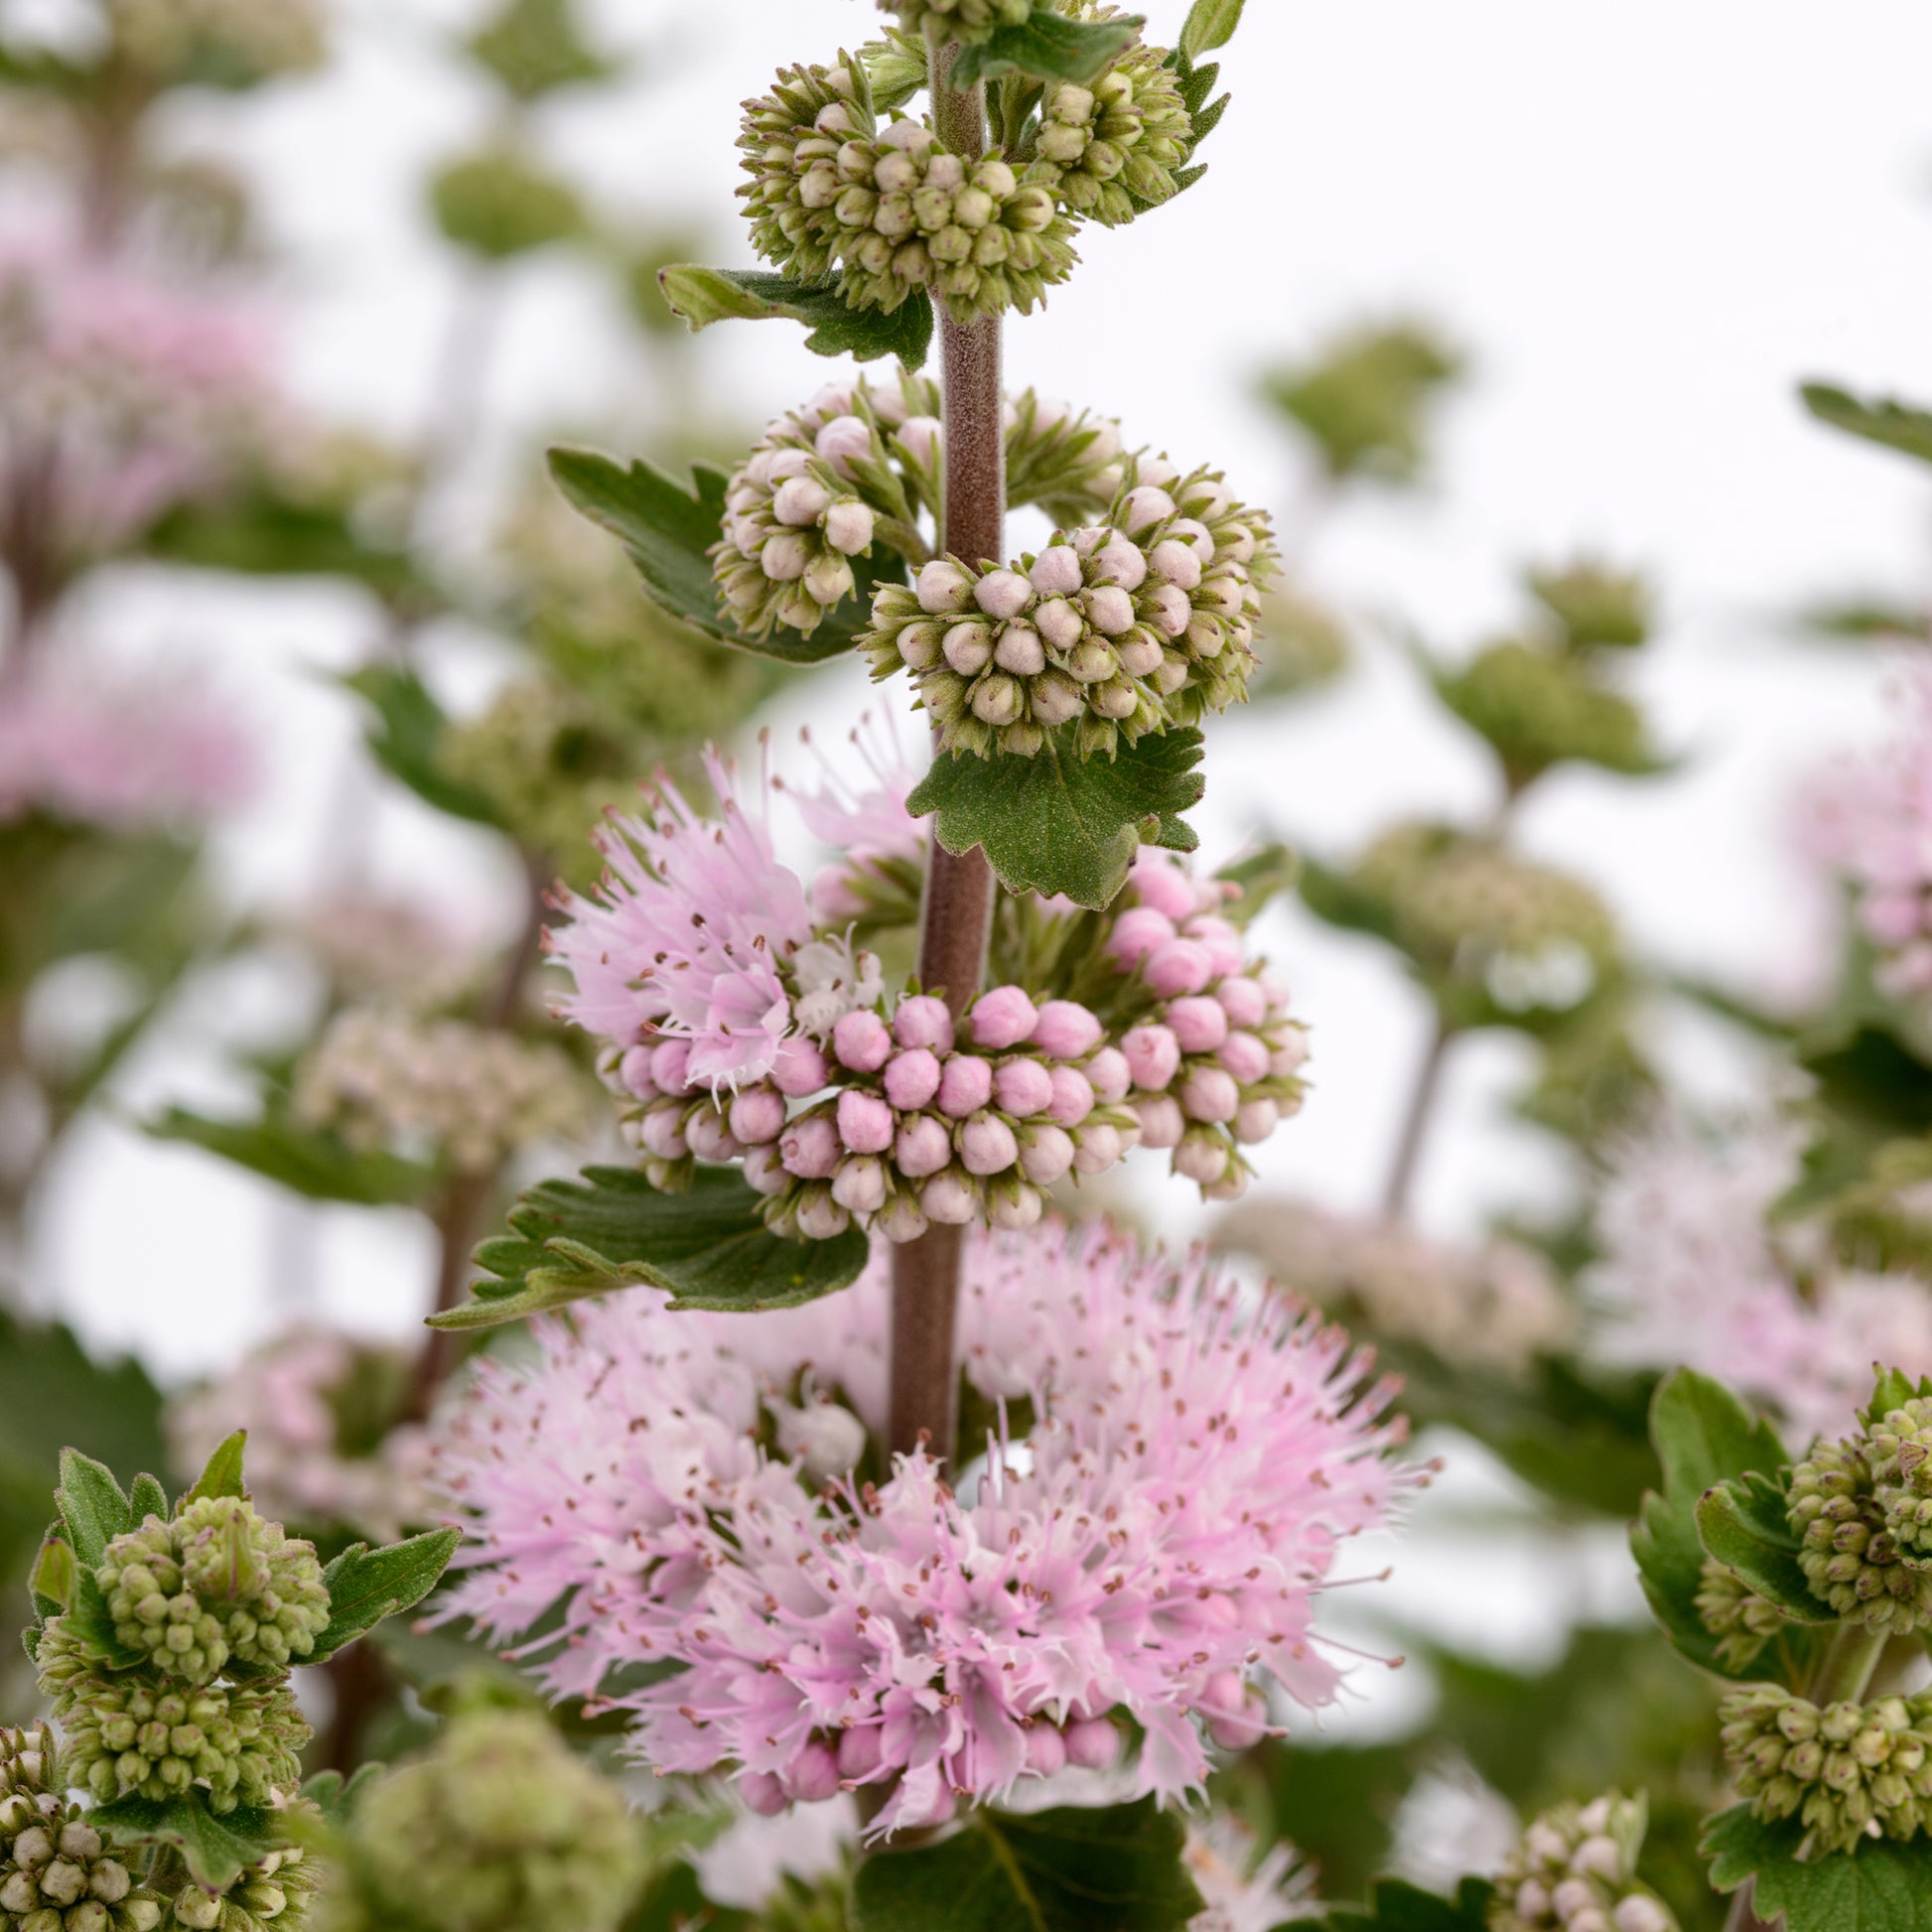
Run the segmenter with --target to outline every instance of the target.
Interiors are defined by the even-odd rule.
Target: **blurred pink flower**
[[[822,924],[837,925],[865,911],[867,883],[895,863],[916,866],[924,861],[924,830],[906,809],[905,799],[920,777],[906,758],[889,718],[884,724],[870,711],[847,737],[871,782],[851,783],[804,732],[800,738],[816,753],[823,777],[815,792],[775,780],[792,798],[805,828],[817,841],[842,855],[815,874],[810,890],[813,911]]]

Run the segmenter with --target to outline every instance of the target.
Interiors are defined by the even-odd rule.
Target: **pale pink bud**
[[[866,422],[858,416],[839,415],[831,418],[820,427],[814,439],[815,452],[843,475],[849,474],[847,466],[850,459],[870,457],[873,447],[873,434]]]
[[[1266,1043],[1253,1034],[1244,1031],[1231,1033],[1215,1054],[1219,1062],[1240,1084],[1251,1084],[1267,1076],[1270,1066],[1270,1051]]]
[[[915,416],[907,419],[897,431],[898,439],[915,465],[921,467],[931,466],[942,434],[942,425],[937,419],[927,416]]]
[[[653,1050],[642,1046],[635,1046],[625,1050],[618,1064],[617,1073],[619,1082],[624,1091],[639,1099],[651,1099],[659,1090],[650,1072]]]
[[[1076,1150],[1070,1136],[1058,1126],[1042,1125],[1027,1129],[1020,1155],[1019,1168],[1029,1181],[1039,1187],[1049,1186],[1061,1178],[1072,1166]]]
[[[920,609],[932,616],[955,613],[965,608],[971,596],[973,580],[963,568],[947,559],[935,559],[922,567],[916,581],[916,593]]]
[[[1198,587],[1203,572],[1201,561],[1187,543],[1170,536],[1155,545],[1148,559],[1150,570],[1165,582],[1184,593]]]
[[[813,526],[832,504],[832,491],[810,476],[795,476],[781,483],[773,499],[773,511],[781,523],[796,527]]]
[[[1118,1047],[1109,1045],[1100,1049],[1087,1064],[1085,1072],[1095,1097],[1102,1103],[1113,1104],[1123,1100],[1134,1084],[1131,1065]]]
[[[842,1164],[832,1182],[832,1197],[841,1206],[855,1214],[868,1215],[878,1211],[885,1203],[888,1190],[887,1173],[881,1161],[870,1155],[852,1157]]]
[[[1274,1133],[1280,1122],[1280,1111],[1276,1102],[1268,1097],[1244,1101],[1235,1115],[1234,1136],[1243,1145],[1257,1145],[1265,1141]]]
[[[871,1073],[883,1067],[893,1051],[893,1035],[876,1012],[861,1008],[843,1015],[835,1024],[832,1039],[833,1052],[840,1063],[853,1071]]]
[[[747,1771],[740,1774],[737,1781],[741,1798],[751,1811],[759,1817],[776,1817],[788,1808],[789,1801],[779,1780],[774,1773]]]
[[[1095,1094],[1090,1081],[1080,1070],[1066,1066],[1055,1066],[1050,1073],[1051,1099],[1046,1111],[1050,1119],[1062,1127],[1077,1127],[1089,1116],[1095,1104]]]
[[[1002,568],[990,572],[978,581],[973,593],[974,600],[980,610],[995,619],[1011,619],[1020,615],[1032,601],[1033,591],[1026,577],[1014,570]]]
[[[734,1161],[743,1151],[741,1145],[731,1133],[725,1119],[711,1107],[698,1109],[686,1126],[685,1139],[691,1153],[701,1160],[716,1164]]]
[[[1095,629],[1109,636],[1122,634],[1133,627],[1136,620],[1132,599],[1127,592],[1116,587],[1104,585],[1091,591],[1086,599],[1088,621]]]
[[[819,1186],[807,1189],[795,1212],[795,1222],[801,1237],[813,1240],[830,1240],[845,1232],[850,1225],[850,1213],[832,1197],[830,1190]]]
[[[1193,1120],[1212,1123],[1226,1123],[1234,1118],[1240,1104],[1238,1087],[1233,1077],[1217,1064],[1196,1064],[1189,1067],[1182,1078],[1177,1095],[1184,1112]]]
[[[748,1183],[759,1193],[768,1195],[783,1193],[790,1182],[783,1166],[780,1148],[775,1144],[750,1147],[743,1165],[743,1173]]]
[[[1062,1000],[1050,1000],[1038,1006],[1035,1024],[1029,1037],[1031,1043],[1051,1057],[1064,1059],[1079,1058],[1097,1045],[1103,1035],[1102,1024],[1088,1009],[1078,1003]]]
[[[1160,997],[1169,998],[1202,992],[1214,976],[1212,961],[1206,946],[1192,939],[1176,938],[1157,947],[1143,962],[1143,977],[1150,990]]]
[[[922,1178],[936,1173],[950,1164],[952,1151],[950,1133],[942,1122],[929,1115],[919,1115],[903,1123],[895,1138],[895,1162],[900,1173],[911,1178]]]
[[[1640,1894],[1633,1894],[1619,1901],[1611,1913],[1611,1923],[1615,1932],[1671,1932],[1672,1922],[1669,1915],[1656,1899]]]
[[[876,1725],[850,1727],[841,1733],[838,1745],[838,1767],[843,1778],[857,1782],[865,1781],[879,1769],[884,1760],[882,1727]]]
[[[833,549],[849,556],[865,552],[872,543],[875,531],[875,515],[870,506],[854,497],[835,501],[826,512],[823,528],[826,539]]]
[[[854,592],[856,581],[850,563],[835,551],[828,550],[815,557],[807,567],[803,579],[804,588],[813,602],[823,607],[831,607]]]
[[[955,1119],[963,1118],[986,1107],[992,1096],[993,1071],[989,1061],[972,1055],[956,1054],[944,1062],[938,1096],[938,1104],[941,1112]]]
[[[1152,1093],[1137,1097],[1132,1104],[1140,1123],[1140,1145],[1153,1149],[1174,1148],[1178,1146],[1185,1131],[1185,1120],[1177,1101],[1166,1094]]]
[[[1285,1013],[1291,1002],[1291,989],[1286,976],[1274,965],[1264,965],[1253,975],[1263,990],[1271,1013]]]
[[[1084,1175],[1096,1175],[1109,1170],[1122,1159],[1126,1150],[1119,1129],[1105,1123],[1084,1126],[1077,1136],[1074,1163],[1075,1171]]]
[[[893,1108],[904,1112],[914,1111],[926,1105],[938,1091],[942,1064],[933,1052],[925,1048],[913,1048],[898,1052],[886,1066],[884,1077],[885,1093]]]
[[[1173,1161],[1173,1171],[1205,1187],[1220,1181],[1228,1172],[1232,1157],[1229,1148],[1210,1128],[1194,1125],[1186,1129],[1174,1150]]]
[[[785,1125],[786,1111],[782,1096],[767,1086],[747,1088],[733,1099],[729,1115],[731,1132],[736,1139],[748,1146],[763,1145],[777,1140]]]
[[[1580,1919],[1596,1909],[1595,1890],[1586,1878],[1571,1877],[1558,1884],[1551,1893],[1552,1907],[1567,1932]]]
[[[785,1772],[783,1781],[793,1801],[803,1803],[823,1802],[837,1795],[840,1788],[840,1769],[837,1755],[831,1746],[816,1738],[803,1745]]]
[[[949,666],[964,678],[976,675],[991,661],[993,642],[990,627],[982,621],[965,620],[948,627],[942,642],[942,652]]]
[[[1268,1012],[1268,1000],[1260,985],[1251,978],[1235,976],[1222,979],[1216,990],[1216,996],[1226,1013],[1232,1027],[1251,1029],[1263,1024]]]
[[[942,1053],[950,1051],[954,1042],[954,1030],[949,1010],[941,999],[928,995],[917,995],[900,1000],[894,1015],[893,1032],[896,1040],[900,1046],[929,1048]]]
[[[1163,488],[1144,483],[1128,493],[1121,506],[1120,524],[1131,533],[1167,520],[1176,515],[1176,506],[1172,496]],[[1143,474],[1147,474],[1151,466],[1143,463]]]
[[[982,1176],[999,1173],[1014,1166],[1018,1158],[1018,1144],[1013,1130],[1006,1122],[991,1114],[977,1114],[967,1121],[959,1136],[961,1164],[969,1173]]]
[[[1153,907],[1173,922],[1193,916],[1199,908],[1192,881],[1173,859],[1144,849],[1134,863],[1130,876],[1130,886],[1141,905]],[[1175,928],[1171,926],[1167,935],[1172,937]]]
[[[1225,1011],[1214,999],[1203,996],[1190,996],[1173,1000],[1166,1010],[1164,1018],[1185,1053],[1199,1053],[1211,1051],[1221,1045],[1228,1035],[1228,1021]]]
[[[1232,1751],[1246,1750],[1259,1741],[1266,1729],[1265,1706],[1237,1672],[1225,1671],[1213,1674],[1203,1688],[1200,1709],[1208,1718],[1208,1728],[1216,1743]]]
[[[1293,1077],[1307,1061],[1310,1049],[1307,1031],[1299,1026],[1290,1025],[1282,1027],[1270,1056],[1270,1073],[1279,1078]]]
[[[1595,1874],[1613,1880],[1619,1879],[1623,1871],[1623,1856],[1615,1842],[1605,1835],[1598,1834],[1587,1838],[1578,1845],[1570,1860],[1571,1870],[1578,1875]]]
[[[1053,543],[1038,555],[1030,574],[1032,588],[1043,597],[1065,598],[1079,591],[1084,584],[1080,558],[1070,545]]]
[[[766,579],[773,582],[794,582],[802,578],[814,554],[813,548],[801,534],[787,531],[771,534],[759,549],[758,558],[760,570]]]
[[[1132,677],[1149,677],[1166,662],[1166,654],[1159,639],[1143,629],[1138,629],[1119,642],[1117,652],[1122,670]]]
[[[1009,1175],[996,1180],[988,1190],[988,1219],[994,1227],[1003,1231],[1022,1231],[1037,1224],[1043,1214],[1044,1200],[1039,1191],[1025,1181]]]
[[[1180,1048],[1173,1033],[1165,1026],[1150,1024],[1131,1029],[1122,1038],[1121,1045],[1135,1086],[1147,1092],[1156,1092],[1168,1087],[1179,1067]]]
[[[1192,608],[1185,594],[1173,585],[1162,585],[1144,599],[1144,613],[1163,637],[1173,640],[1184,636],[1192,614]]]
[[[1065,1767],[1068,1755],[1066,1743],[1059,1730],[1046,1722],[1035,1722],[1028,1732],[1026,1747],[1026,1769],[1032,1776],[1050,1777]]]
[[[1892,949],[1904,946],[1917,935],[1921,922],[1921,901],[1918,895],[1899,892],[1874,892],[1866,895],[1861,907],[1861,921],[1867,935],[1880,947]]]
[[[1183,929],[1186,936],[1206,946],[1211,960],[1215,979],[1240,971],[1245,959],[1239,930],[1223,917],[1202,915],[1189,920]]]
[[[676,1102],[654,1108],[644,1115],[639,1125],[638,1137],[643,1150],[660,1159],[674,1161],[681,1159],[687,1151],[683,1120],[684,1104]]]
[[[650,1062],[651,1078],[659,1090],[670,1095],[683,1094],[687,1085],[690,1043],[683,1039],[671,1039],[661,1043],[651,1051]]]
[[[1141,587],[1147,575],[1147,560],[1140,548],[1124,535],[1114,532],[1095,552],[1090,562],[1091,579],[1097,584],[1116,586],[1130,594]]]
[[[978,1191],[971,1179],[957,1168],[949,1168],[927,1179],[921,1191],[920,1204],[929,1221],[947,1225],[963,1225],[976,1215],[979,1201]]]
[[[1068,651],[1079,643],[1085,632],[1085,621],[1074,606],[1060,599],[1054,599],[1039,606],[1032,615],[1032,620],[1039,635],[1056,650]]]
[[[1038,1010],[1023,989],[1016,986],[1003,986],[982,994],[971,1009],[968,1022],[974,1043],[984,1048],[1001,1049],[1016,1045],[1028,1038],[1038,1021]]]
[[[1110,1769],[1119,1756],[1121,1738],[1118,1728],[1105,1717],[1076,1720],[1066,1725],[1062,1734],[1068,1762],[1084,1769],[1100,1771]]]
[[[1130,908],[1119,916],[1106,944],[1110,955],[1124,967],[1130,968],[1161,946],[1173,942],[1176,935],[1175,925],[1169,916],[1154,907],[1144,905]]]
[[[895,1130],[893,1110],[879,1095],[855,1089],[849,1089],[840,1095],[837,1105],[837,1120],[839,1137],[845,1148],[855,1154],[881,1154],[893,1145]]]
[[[895,1194],[874,1222],[875,1229],[890,1241],[899,1245],[919,1238],[929,1229],[927,1218],[910,1194],[902,1191]]]
[[[834,1121],[825,1114],[811,1114],[791,1123],[779,1140],[780,1156],[786,1171],[798,1177],[812,1179],[827,1178],[836,1172],[844,1153]]]
[[[778,1044],[771,1078],[781,1093],[792,1098],[806,1098],[822,1090],[830,1081],[830,1068],[822,1051],[816,1042],[804,1035],[791,1035]]]
[[[1052,1074],[1041,1062],[1024,1057],[1003,1062],[996,1070],[994,1080],[994,1100],[1002,1112],[1014,1118],[1024,1118],[1046,1112],[1053,1100]]]
[[[1039,633],[1031,625],[1017,620],[1006,624],[1002,629],[993,655],[1000,668],[1016,676],[1027,677],[1035,675],[1045,668],[1045,656]]]

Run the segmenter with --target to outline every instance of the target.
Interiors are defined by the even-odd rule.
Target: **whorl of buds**
[[[169,1522],[150,1514],[140,1528],[112,1539],[96,1577],[120,1643],[146,1654],[157,1671],[197,1686],[208,1683],[230,1661],[282,1671],[309,1654],[330,1616],[329,1596],[313,1544],[288,1538],[279,1524],[266,1521],[241,1497],[205,1497],[189,1502]]]
[[[880,10],[897,14],[908,34],[923,35],[930,24],[944,39],[968,43],[982,42],[1001,26],[1024,26],[1034,11],[1035,0],[879,0]]]
[[[1606,1794],[1583,1806],[1563,1804],[1537,1817],[1497,1876],[1489,1923],[1495,1932],[1676,1932],[1676,1920],[1662,1901],[1636,1878],[1636,1864],[1647,1823],[1644,1801]]]
[[[1726,1669],[1741,1672],[1749,1667],[1765,1647],[1784,1628],[1786,1620],[1775,1604],[1758,1595],[1716,1559],[1707,1558],[1703,1564],[1700,1587],[1693,1601],[1706,1630],[1720,1639],[1716,1654]]]
[[[0,1729],[0,1932],[152,1932],[162,1918],[163,1902],[156,1894],[136,1884],[126,1865],[111,1856],[99,1833],[88,1824],[77,1806],[65,1802],[57,1786],[55,1741],[51,1729],[44,1724],[25,1729]]]
[[[277,1932],[296,1932],[308,1920],[308,1908],[320,1881],[314,1865],[301,1849],[290,1847],[273,1852],[249,1866],[223,1891],[212,1893],[193,1880],[179,1887],[164,1932],[257,1932],[271,1924]]]
[[[1184,162],[1192,135],[1192,122],[1173,75],[1159,51],[1138,44],[1089,88],[1067,81],[1048,84],[1042,100],[1035,160],[1027,177],[1050,187],[1071,211],[1109,226],[1122,224],[1177,193],[1176,173]]]
[[[1866,1705],[1841,1701],[1822,1708],[1778,1688],[1764,1687],[1734,1693],[1722,1707],[1722,1733],[1726,1759],[1738,1789],[1760,1817],[1775,1820],[1797,1815],[1814,1836],[1819,1853],[1851,1852],[1867,1837],[1911,1838],[1925,1828],[1932,1791],[1932,1696],[1882,1698]]]
[[[737,192],[747,204],[754,245],[760,256],[807,283],[823,283],[832,273],[839,229],[829,213],[829,203],[815,191],[808,202],[802,182],[816,167],[832,162],[842,142],[855,134],[871,134],[873,122],[863,68],[843,53],[834,67],[811,65],[780,69],[769,94],[746,102],[739,143],[750,179]]]
[[[1863,1445],[1855,1439],[1836,1443],[1822,1442],[1793,1469],[1789,1494],[1789,1521],[1802,1540],[1798,1559],[1812,1592],[1842,1617],[1862,1621],[1873,1629],[1904,1637],[1932,1622],[1932,1573],[1905,1565],[1887,1523],[1885,1510],[1873,1490],[1871,1470]]]
[[[1932,1399],[1916,1396],[1874,1422],[1866,1432],[1866,1450],[1875,1496],[1901,1562],[1915,1568],[1932,1566]]]

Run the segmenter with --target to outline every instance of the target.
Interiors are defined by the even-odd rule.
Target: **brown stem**
[[[353,1642],[331,1656],[325,1665],[335,1705],[322,1741],[322,1767],[350,1775],[362,1762],[362,1742],[370,1721],[381,1708],[394,1687],[383,1655],[370,1641]]]
[[[940,310],[945,463],[945,507],[940,549],[973,562],[997,561],[1003,553],[1005,493],[1001,324],[997,317],[963,326]],[[957,1227],[936,1226],[895,1250],[889,1443],[893,1453],[910,1453],[924,1439],[941,1458],[953,1452],[957,1388],[954,1336],[962,1236]],[[933,837],[922,911],[918,972],[925,989],[942,993],[956,1018],[981,986],[992,912],[994,880],[980,850],[954,856]],[[984,151],[986,136],[983,89],[955,90],[943,84],[956,49],[935,47],[932,59],[934,124],[949,150],[969,158]]]
[[[1454,1035],[1439,1017],[1432,1022],[1433,1029],[1401,1128],[1396,1154],[1384,1195],[1383,1212],[1388,1221],[1399,1220],[1406,1211],[1420,1163],[1421,1154],[1439,1094],[1449,1048]]]

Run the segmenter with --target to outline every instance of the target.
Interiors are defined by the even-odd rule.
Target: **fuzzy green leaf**
[[[1866,1427],[1912,1400],[1932,1398],[1932,1376],[1915,1380],[1896,1368],[1880,1367],[1871,1399],[1861,1413],[1861,1419]]]
[[[1462,1879],[1455,1898],[1448,1899],[1397,1879],[1379,1879],[1370,1886],[1370,1902],[1364,1906],[1346,1905],[1332,1909],[1324,1919],[1300,1921],[1313,1932],[1487,1932],[1488,1909],[1494,1888],[1488,1881],[1471,1877]]]
[[[130,1794],[88,1812],[86,1822],[118,1846],[160,1844],[179,1850],[197,1880],[212,1888],[226,1887],[249,1865],[289,1841],[286,1829],[273,1810],[242,1806],[217,1818],[207,1807],[207,1793],[198,1788],[183,1796],[158,1801]]]
[[[1710,1820],[1702,1843],[1714,1888],[1726,1894],[1751,1881],[1753,1909],[1760,1920],[1782,1924],[1785,1932],[1932,1932],[1932,1838],[1921,1836],[1905,1842],[1883,1839],[1863,1842],[1857,1851],[1801,1860],[1798,1854],[1808,1832],[1800,1819],[1769,1822],[1755,1817],[1750,1806],[1741,1803]]]
[[[1801,385],[1800,395],[1811,414],[1820,421],[1845,432],[1927,463],[1932,463],[1932,413],[1888,398],[1863,400],[1836,386],[1814,382]]]
[[[34,1563],[30,1578],[30,1590],[40,1614],[50,1615],[65,1611],[70,1607],[74,1599],[76,1585],[75,1557],[72,1547],[64,1537],[50,1536],[42,1545]]]
[[[150,1514],[166,1520],[171,1511],[166,1491],[159,1479],[148,1473],[138,1474],[129,1491],[131,1510],[137,1523],[144,1522]]]
[[[545,1181],[521,1195],[508,1216],[512,1234],[483,1243],[475,1260],[494,1278],[474,1284],[477,1300],[432,1318],[432,1326],[459,1330],[493,1326],[585,1299],[644,1284],[670,1291],[673,1308],[744,1311],[800,1306],[849,1286],[863,1270],[870,1250],[866,1237],[854,1228],[828,1242],[800,1242],[771,1233],[762,1220],[759,1197],[733,1168],[699,1169],[687,1193],[661,1193],[634,1170],[592,1167],[576,1181]]]
[[[963,1830],[933,1846],[875,1855],[862,1863],[854,1879],[851,1910],[853,1932],[1178,1932],[1204,1905],[1181,1860],[1185,1828],[1176,1814],[1159,1811],[1151,1798],[1102,1810],[1063,1807],[1025,1817],[983,1810]]]
[[[1833,1612],[1813,1594],[1798,1562],[1800,1540],[1789,1524],[1785,1482],[1754,1470],[1741,1477],[1721,1481],[1700,1497],[1695,1510],[1698,1533],[1706,1552],[1796,1622],[1817,1624],[1835,1621]]]
[[[246,1499],[248,1494],[243,1475],[243,1459],[247,1437],[246,1430],[233,1432],[218,1445],[184,1501],[191,1502],[209,1497],[230,1497]]]
[[[1239,26],[1246,0],[1195,0],[1181,30],[1177,46],[1192,60],[1227,44]]]
[[[1101,909],[1119,892],[1136,851],[1143,842],[1182,851],[1195,849],[1196,835],[1176,816],[1201,798],[1205,780],[1194,770],[1201,757],[1201,734],[1190,728],[1142,739],[1112,759],[1078,759],[1059,735],[1034,757],[940,757],[906,801],[913,815],[936,814],[937,839],[949,851],[960,855],[979,846],[1008,890],[1066,896],[1082,905]]]
[[[307,1661],[318,1664],[388,1616],[411,1608],[432,1590],[462,1541],[461,1532],[453,1529],[430,1532],[372,1551],[362,1544],[351,1545],[325,1568],[324,1581],[330,1591],[330,1620]]]
[[[1133,15],[1083,22],[1041,8],[1022,25],[998,27],[985,41],[963,47],[949,76],[953,86],[963,88],[1016,70],[1040,80],[1092,84],[1131,46],[1145,18]]]
[[[66,1449],[60,1457],[60,1482],[55,1499],[78,1562],[90,1571],[101,1566],[108,1542],[136,1526],[130,1504],[109,1469],[74,1449]]]
[[[398,665],[368,664],[341,681],[367,701],[376,713],[368,734],[369,751],[381,766],[438,811],[483,824],[500,827],[500,816],[494,803],[483,792],[445,775],[439,750],[451,723],[437,700],[413,671]]]
[[[324,1826],[345,1827],[351,1819],[355,1809],[372,1784],[383,1776],[386,1767],[380,1763],[364,1762],[346,1780],[341,1770],[329,1769],[316,1773],[305,1780],[301,1787],[301,1795],[318,1809]]]
[[[894,356],[914,371],[925,361],[934,329],[931,300],[919,291],[890,314],[875,309],[851,307],[836,289],[808,285],[769,271],[721,270],[694,264],[674,264],[659,270],[658,283],[667,306],[695,332],[721,320],[787,318],[807,325],[806,347],[824,356],[852,355],[862,361]]]
[[[311,1199],[338,1201],[366,1206],[412,1204],[424,1198],[436,1183],[436,1173],[427,1167],[379,1149],[353,1149],[334,1135],[307,1129],[272,1112],[255,1122],[230,1122],[213,1120],[173,1107],[143,1130],[154,1139],[195,1145]]]

